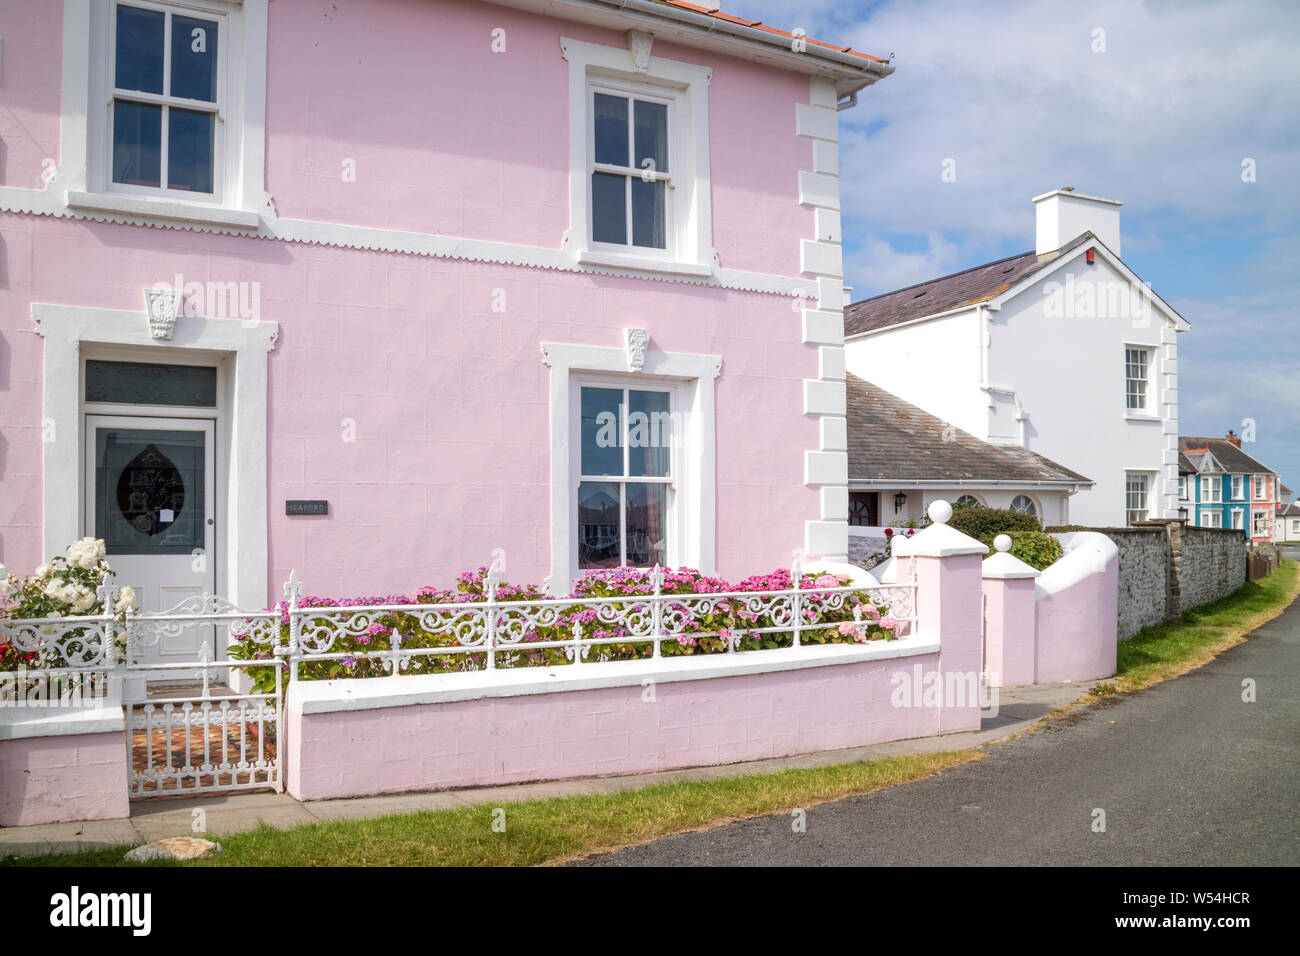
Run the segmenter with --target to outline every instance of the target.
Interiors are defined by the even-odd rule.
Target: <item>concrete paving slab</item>
[[[193,829],[193,818],[189,812],[134,818],[133,822],[138,833],[144,838],[142,842],[149,842],[171,836],[216,835],[229,835],[257,828],[262,823],[278,828],[285,829],[302,824],[316,822],[314,817],[295,802],[292,806],[272,807],[227,808],[206,811],[205,829],[198,835]]]
[[[142,840],[129,819],[62,823],[0,829],[0,857],[11,855],[25,856],[80,851],[120,845],[133,846],[146,841]]]
[[[302,804],[305,811],[317,820],[356,819],[433,810],[441,810],[463,808],[471,804],[454,794],[446,792],[426,793],[324,801],[312,801]]]

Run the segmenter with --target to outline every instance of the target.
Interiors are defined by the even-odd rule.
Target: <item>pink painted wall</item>
[[[1037,600],[1035,618],[1038,651],[1035,683],[1072,682],[1110,677],[1116,672],[1118,577],[1118,555],[1111,557],[1103,569],[1082,578],[1072,586]]]
[[[4,215],[0,230],[11,278],[0,294],[1,356],[0,561],[23,572],[41,562],[41,393],[42,341],[32,328],[32,301],[139,310],[142,288],[181,272],[187,280],[260,282],[262,318],[280,323],[280,339],[269,360],[270,552],[272,598],[292,567],[313,593],[345,596],[450,584],[455,573],[487,563],[493,547],[506,547],[513,580],[540,583],[549,572],[549,368],[542,363],[542,339],[621,347],[623,327],[647,327],[658,350],[721,353],[724,367],[716,383],[718,571],[732,577],[783,566],[803,540],[803,521],[817,516],[817,492],[803,485],[803,449],[818,446],[817,420],[800,414],[802,378],[816,376],[816,349],[800,344],[800,318],[785,298],[709,288],[127,226]],[[329,518],[284,517],[284,499],[320,497],[331,501]],[[491,312],[495,288],[506,290],[506,313]],[[344,418],[354,421],[356,442],[344,442]]]
[[[717,571],[733,577],[785,565],[819,511],[817,492],[803,485],[803,450],[819,447],[817,419],[802,415],[801,379],[818,377],[816,348],[800,344],[800,317],[787,298],[688,285],[342,249],[191,232],[0,213],[0,561],[23,573],[47,558],[42,540],[42,343],[31,322],[33,302],[142,310],[142,288],[163,280],[259,283],[260,318],[280,323],[280,343],[270,357],[270,600],[291,568],[297,568],[311,592],[338,596],[412,590],[487,562],[493,547],[508,547],[512,579],[539,583],[549,572],[549,456],[547,375],[538,347],[542,339],[621,347],[623,327],[649,328],[656,349],[722,354],[723,372],[717,383]],[[560,35],[626,46],[623,35],[486,4],[401,0],[336,5],[320,0],[278,0],[270,6],[266,182],[280,215],[558,247],[567,226],[567,62],[560,56]],[[795,103],[809,101],[808,78],[660,42],[654,54],[713,66],[709,99],[715,238],[723,266],[796,276],[800,239],[813,236],[812,212],[797,203],[797,170],[811,168],[811,141],[794,136]],[[61,4],[16,0],[5,34],[6,123],[21,121],[22,131],[4,130],[3,183],[38,185],[41,157],[57,154]],[[330,517],[286,519],[282,501],[293,496],[330,498]],[[507,28],[507,53],[490,53],[491,28]],[[357,182],[341,182],[342,159],[357,160]],[[491,312],[493,289],[506,290],[507,311]],[[356,422],[356,442],[343,442],[344,418]]]
[[[1035,583],[1032,578],[1014,579],[988,578],[982,582],[985,601],[985,672],[989,675],[990,686],[1013,687],[1034,683],[1037,652],[1035,622]]]
[[[561,54],[560,36],[626,49],[625,34],[488,4],[430,0],[369,0],[364,4],[332,4],[323,0],[278,0],[270,7],[267,128],[267,182],[280,216],[520,243],[556,249],[569,225],[568,63]],[[813,237],[813,213],[797,204],[797,170],[812,168],[812,141],[795,136],[795,104],[810,102],[809,78],[657,40],[653,55],[713,67],[709,103],[714,239],[723,267],[786,275],[799,274],[799,240]],[[505,29],[506,52],[493,53],[493,29]],[[343,182],[342,163],[354,160],[356,181]]]
[[[959,554],[942,557],[920,556],[903,559],[899,580],[905,580],[909,573],[906,562],[914,562],[917,585],[917,634],[941,638],[940,670],[943,676],[940,716],[940,731],[946,733],[980,729],[979,677],[983,669],[982,593],[981,556],[977,554]],[[908,543],[912,549],[925,550],[928,540],[924,530]],[[977,548],[980,542],[968,539]]]
[[[62,3],[39,0],[5,0],[0,29],[3,34],[3,73],[0,115],[0,185],[34,189],[44,188],[42,177],[44,159],[59,159],[59,109],[62,50]]]
[[[23,826],[67,821],[123,818],[129,816],[127,771],[128,758],[124,733],[116,732],[28,738],[0,741],[0,826]]]
[[[646,702],[637,686],[356,711],[304,715],[291,693],[288,703],[289,739],[287,786],[291,795],[303,800],[601,775],[627,774],[747,761],[933,735],[939,730],[935,708],[893,706],[890,675],[919,665],[927,672],[935,670],[938,655],[929,655],[755,675],[657,684],[654,702]]]

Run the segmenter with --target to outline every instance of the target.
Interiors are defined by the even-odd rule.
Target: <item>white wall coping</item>
[[[1064,548],[1065,554],[1041,573],[1036,582],[1036,600],[1044,600],[1079,583],[1089,576],[1104,571],[1110,561],[1118,558],[1118,546],[1108,537],[1098,532],[1082,531],[1061,534],[1057,536]]]
[[[375,678],[293,682],[287,691],[286,705],[304,714],[354,711],[482,699],[622,687],[638,687],[648,682],[663,683],[744,676],[910,657],[940,652],[939,637],[916,634],[894,641],[874,641],[864,645],[850,644],[822,645],[652,660],[589,663],[543,668],[513,668],[431,675],[404,675]]]
[[[0,741],[56,736],[120,732],[125,731],[125,716],[123,707],[115,701],[100,701],[85,706],[73,707],[51,705],[38,707],[16,706],[0,706]]]

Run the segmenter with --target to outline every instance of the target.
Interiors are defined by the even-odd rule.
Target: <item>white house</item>
[[[1177,334],[1191,326],[1132,272],[1120,258],[1119,201],[1079,194],[1066,187],[1036,197],[1037,241],[1032,251],[856,303],[845,309],[846,363],[850,371],[980,440],[1033,451],[1093,480],[1070,499],[1070,521],[1095,526],[1122,525],[1133,518],[1177,516],[1178,503]]]

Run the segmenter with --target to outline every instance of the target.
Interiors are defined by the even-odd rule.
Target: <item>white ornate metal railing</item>
[[[645,577],[648,593],[532,600],[500,600],[500,577],[490,568],[484,580],[482,599],[442,603],[304,606],[301,583],[292,575],[284,590],[288,648],[277,651],[289,659],[291,681],[299,679],[305,664],[310,676],[348,676],[312,669],[311,664],[338,662],[355,672],[361,662],[373,662],[385,674],[427,673],[565,664],[580,665],[587,661],[675,656],[689,646],[692,652],[741,654],[766,649],[903,636],[915,620],[915,579],[887,586],[820,585],[794,565],[790,588],[682,593],[664,590],[665,574],[658,566]]]

